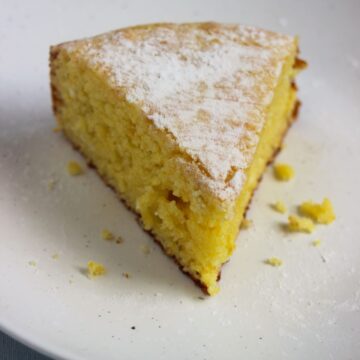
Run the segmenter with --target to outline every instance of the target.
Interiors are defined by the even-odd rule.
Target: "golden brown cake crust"
[[[56,115],[62,103],[61,97],[59,92],[55,85],[54,85],[52,81],[51,81],[50,85],[52,102],[52,108],[55,115]],[[51,47],[50,50],[50,56],[49,60],[50,70],[50,78],[52,79],[55,75],[55,69],[51,66],[55,61],[59,53],[60,49],[59,47]]]

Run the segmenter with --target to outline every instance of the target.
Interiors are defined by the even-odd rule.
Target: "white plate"
[[[295,359],[358,359],[360,355],[360,220],[359,211],[360,189],[360,88],[359,1],[222,1],[162,1],[101,2],[75,1],[15,1],[2,4],[0,16],[0,230],[0,328],[43,352],[58,358],[73,359]],[[84,177],[70,178],[65,171],[67,160],[82,160],[58,134],[52,132],[54,122],[50,107],[48,79],[48,45],[66,40],[94,34],[126,25],[158,21],[197,21],[206,19],[253,24],[280,31],[300,34],[303,57],[309,61],[311,67],[299,78],[300,94],[303,105],[300,118],[291,130],[280,158],[294,165],[297,175],[295,180],[286,184],[275,182],[269,170],[256,193],[249,215],[256,226],[241,233],[237,248],[229,264],[224,267],[220,294],[214,298],[198,299],[202,294],[140,229],[134,218],[90,169]],[[285,217],[270,210],[269,203],[282,199],[294,210],[295,205],[306,199],[320,200],[325,196],[332,198],[338,218],[331,226],[319,226],[313,235],[289,235],[281,232],[279,224],[285,221]],[[89,281],[82,270],[90,258],[108,266],[108,276]],[[99,233],[105,227],[125,238],[125,244],[118,245],[101,240]],[[261,261],[270,256],[278,256],[285,262],[281,268],[266,267]],[[317,237],[324,241],[317,249],[309,244]],[[147,256],[140,251],[143,244],[150,245],[151,253]],[[54,190],[48,191],[48,181],[57,180]],[[131,279],[122,278],[122,272],[130,272]]]

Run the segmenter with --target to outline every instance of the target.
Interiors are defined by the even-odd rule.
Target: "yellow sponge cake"
[[[188,274],[210,295],[216,294],[222,265],[228,260],[234,249],[237,234],[253,192],[266,166],[281,145],[282,139],[297,110],[296,88],[294,78],[303,62],[296,59],[298,51],[297,38],[271,32],[248,26],[211,23],[188,24],[155,24],[121,29],[91,38],[66,43],[51,47],[51,82],[53,107],[59,126],[70,141],[97,170],[106,183],[112,186],[126,204],[139,215],[144,228],[152,234],[168,255],[174,258],[184,272]]]

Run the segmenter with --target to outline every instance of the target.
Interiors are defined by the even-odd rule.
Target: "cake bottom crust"
[[[144,228],[141,221],[140,216],[136,211],[131,208],[124,197],[110,184],[108,182],[103,176],[101,176],[97,168],[85,155],[66,135],[63,130],[63,134],[65,138],[72,146],[75,150],[82,154],[86,161],[88,166],[96,171],[99,176],[107,186],[113,190],[117,196],[122,202],[132,213],[136,215],[136,218],[140,226],[144,232],[148,233],[159,246],[167,256],[172,258],[182,272],[186,275],[202,290],[205,295],[210,295],[207,288],[200,280],[193,277],[190,273],[186,272],[181,264],[177,260],[174,256],[168,254],[163,246],[156,236],[153,232]],[[277,155],[280,151],[282,147],[283,140],[287,133],[293,122],[297,119],[301,104],[301,102],[297,99],[295,103],[294,108],[291,115],[288,120],[288,125],[282,136],[282,140],[278,148],[274,152],[267,164],[268,166],[273,162]],[[262,179],[263,173],[257,181],[256,187],[253,191],[249,200],[244,214],[244,218],[249,208],[254,194]],[[217,281],[221,280],[221,269],[218,274]],[[223,266],[229,261],[227,261],[221,265]]]

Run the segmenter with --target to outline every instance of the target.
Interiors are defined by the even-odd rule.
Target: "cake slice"
[[[182,270],[189,275],[210,295],[217,293],[221,268],[234,251],[236,238],[248,204],[267,163],[271,161],[298,109],[294,77],[305,63],[297,59],[298,47],[296,38],[247,26],[211,23],[188,24],[155,24],[121,29],[91,38],[69,42],[51,47],[51,83],[53,107],[59,126],[70,141],[96,169],[105,182],[113,188],[130,209],[137,213],[145,230],[150,232],[168,255],[174,258]]]

